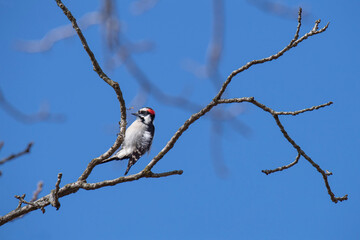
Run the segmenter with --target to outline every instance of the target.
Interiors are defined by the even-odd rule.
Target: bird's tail
[[[136,163],[138,159],[133,157],[129,158],[129,160],[127,168],[124,174],[124,175],[128,175],[127,174],[132,166]]]
[[[111,157],[102,161],[100,164],[106,163],[115,160],[120,160],[129,159],[128,165],[124,175],[127,175],[130,169],[137,161],[141,156],[141,154],[139,153],[135,154],[130,155],[132,156],[126,156],[119,158],[121,157],[115,156]]]

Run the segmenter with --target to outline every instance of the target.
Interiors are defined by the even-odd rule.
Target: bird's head
[[[137,113],[131,113],[136,116],[140,119],[140,120],[146,124],[152,123],[155,117],[155,111],[152,109],[148,107],[143,107],[145,108],[141,108]]]

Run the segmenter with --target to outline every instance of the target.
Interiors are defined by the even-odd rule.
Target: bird
[[[145,107],[138,110],[138,112],[131,114],[136,116],[136,120],[126,129],[125,133],[125,137],[118,151],[112,157],[107,159],[102,162],[103,163],[114,160],[122,160],[129,159],[128,163],[127,168],[124,175],[127,175],[130,169],[138,160],[142,156],[147,152],[149,152],[151,147],[155,131],[155,126],[154,128],[153,122],[155,118],[155,111],[149,107]]]

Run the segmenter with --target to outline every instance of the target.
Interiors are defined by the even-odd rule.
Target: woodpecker
[[[115,153],[113,157],[106,159],[103,163],[114,160],[122,160],[129,159],[128,165],[124,175],[126,175],[132,166],[137,162],[140,157],[150,150],[155,130],[153,123],[155,116],[155,111],[149,107],[145,107],[140,109],[137,113],[131,113],[137,117],[135,121],[128,127],[125,133],[125,137],[123,142],[119,150]]]

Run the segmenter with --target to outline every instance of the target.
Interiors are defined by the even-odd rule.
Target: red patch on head
[[[149,108],[147,110],[151,115],[155,115],[155,111],[153,109]]]

